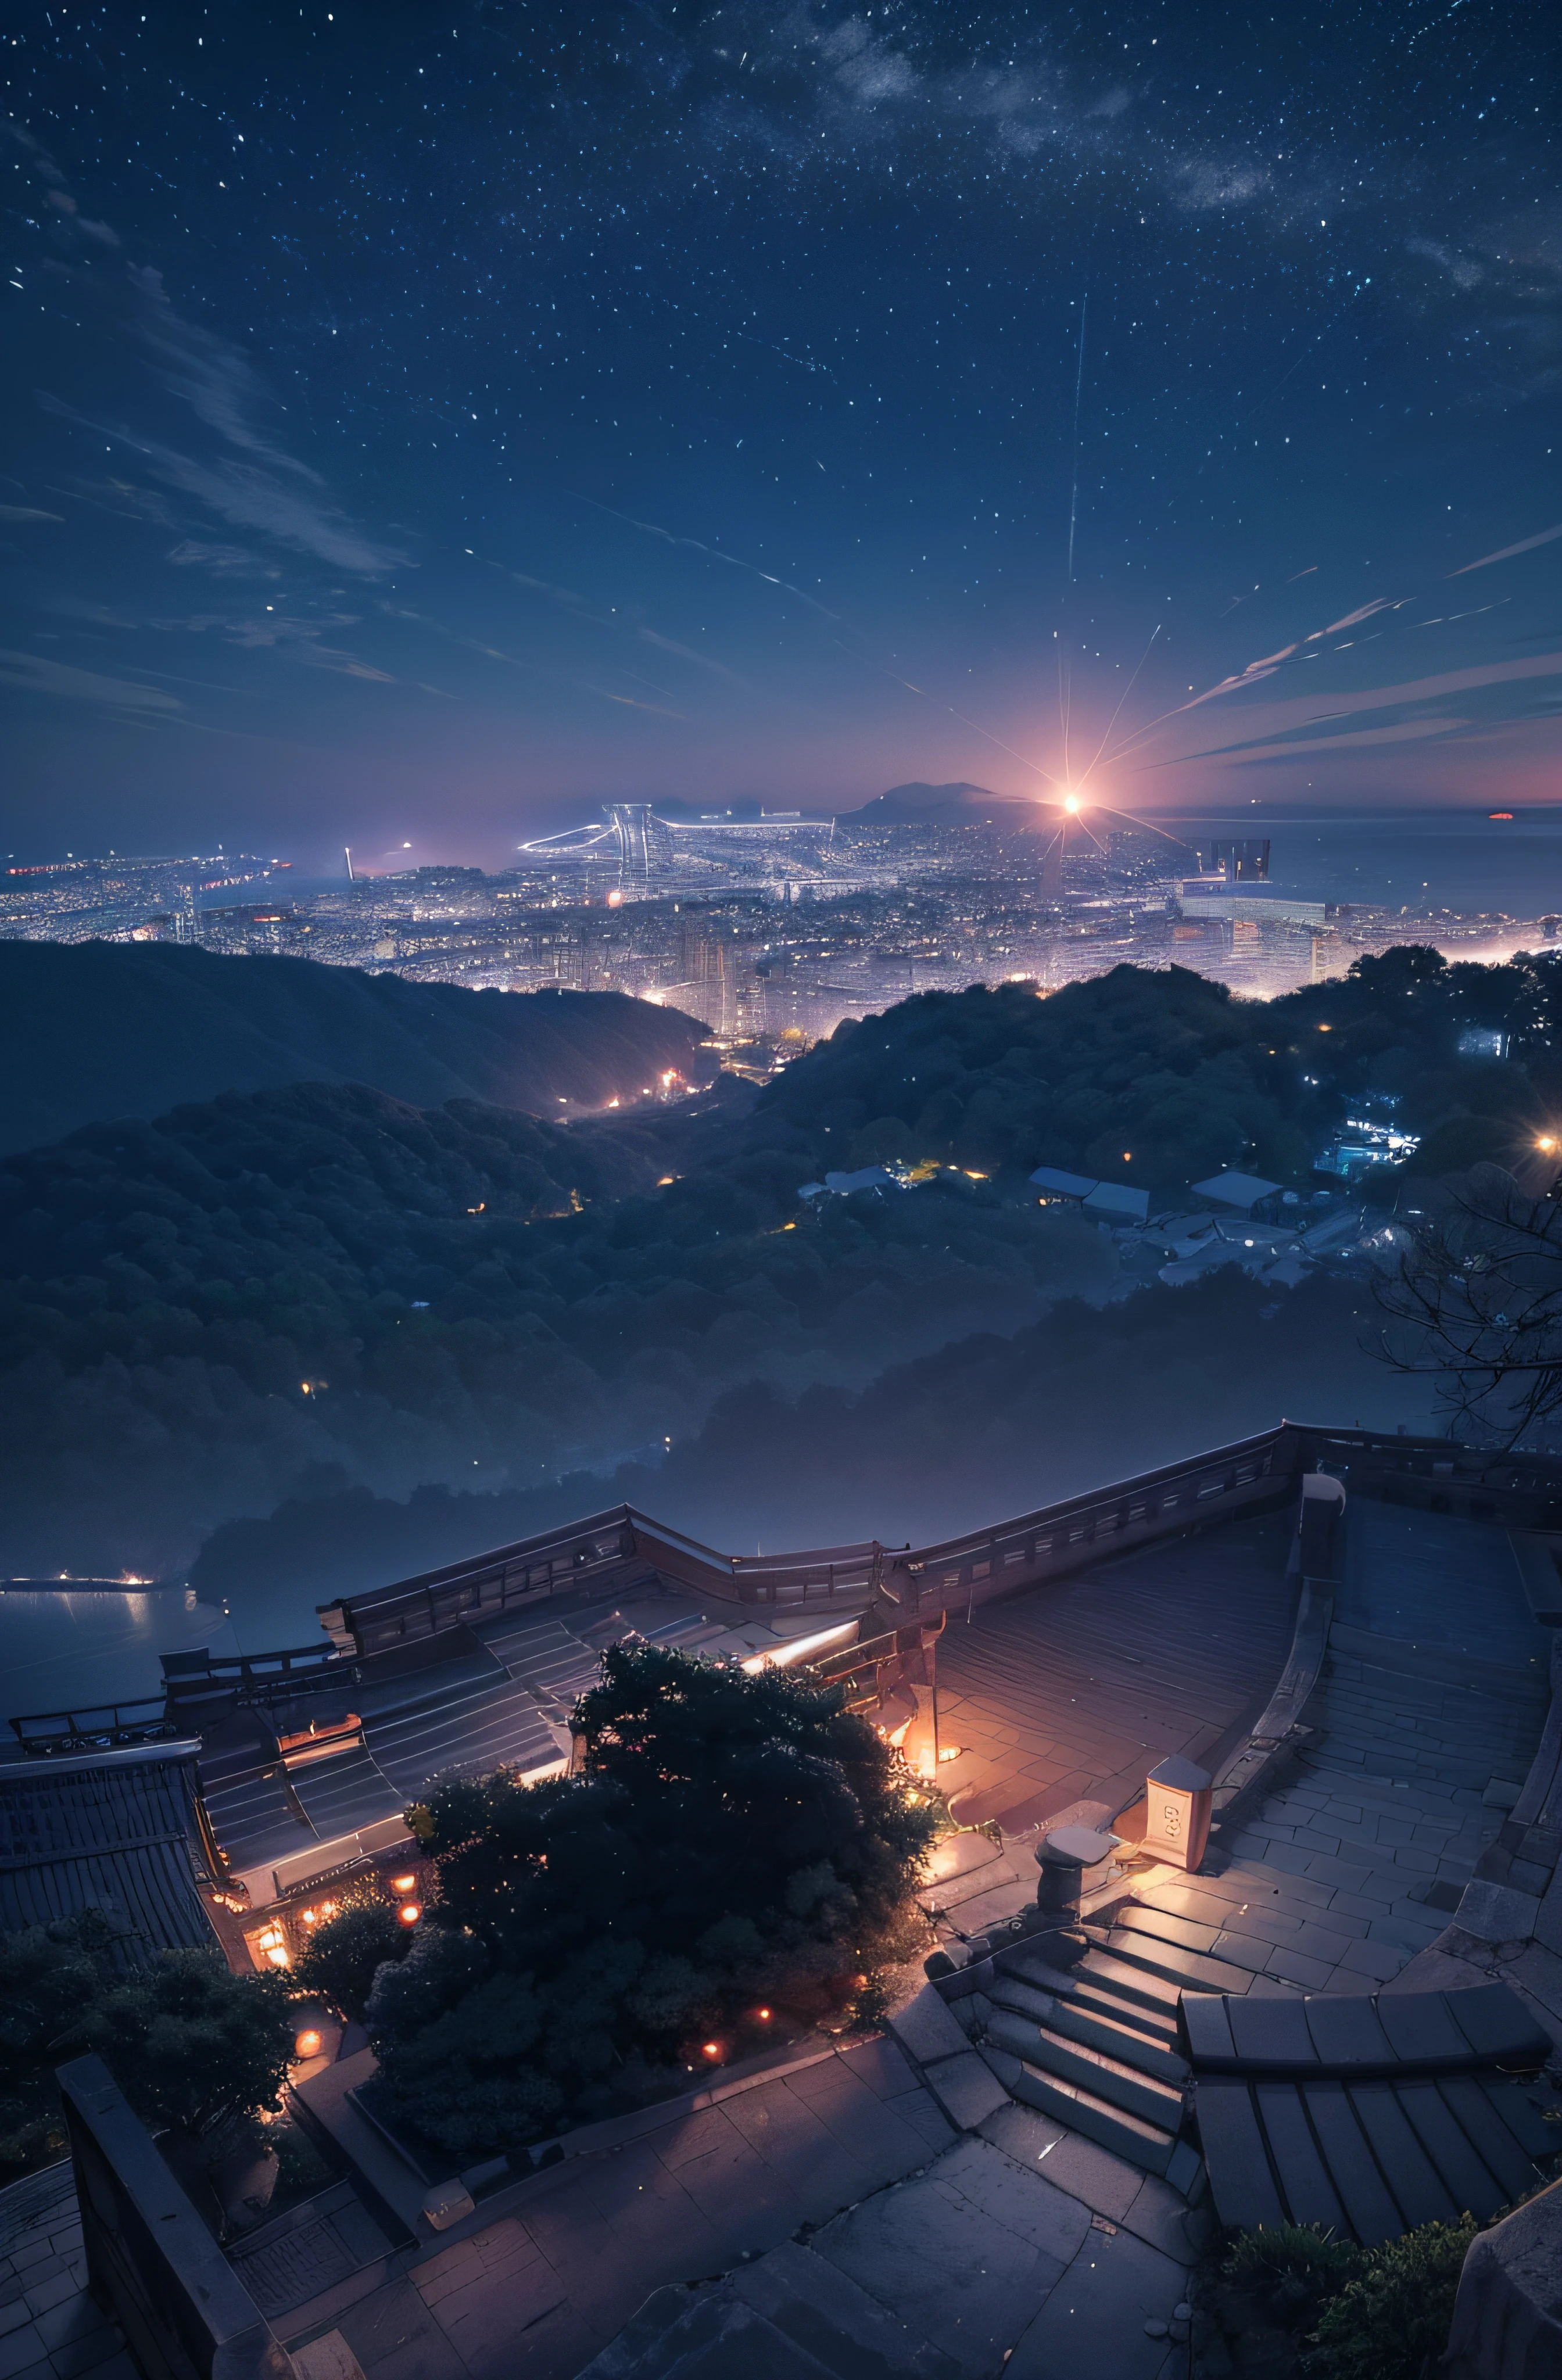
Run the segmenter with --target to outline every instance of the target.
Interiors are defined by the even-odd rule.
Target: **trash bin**
[[[1035,1854],[1041,1871],[1037,1895],[1038,1912],[1049,1917],[1077,1917],[1087,1876],[1092,1870],[1104,1870],[1120,1839],[1080,1826],[1068,1826],[1054,1830],[1043,1839]]]
[[[1212,1779],[1209,1773],[1178,1755],[1162,1761],[1147,1776],[1147,1819],[1142,1849],[1147,1855],[1190,1871],[1197,1870],[1204,1855],[1211,1821]]]

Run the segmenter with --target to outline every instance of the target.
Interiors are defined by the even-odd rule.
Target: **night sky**
[[[260,846],[318,864],[340,845],[502,864],[521,835],[568,823],[607,796],[836,808],[905,779],[971,779],[1016,795],[1080,782],[1127,694],[1087,791],[1127,809],[1555,799],[1562,637],[1562,206],[1556,161],[1557,20],[1545,6],[1428,0],[1247,12],[1217,8],[614,5],[75,6],[15,0],[6,18],[4,435],[0,481],[2,846],[32,860],[67,849]]]

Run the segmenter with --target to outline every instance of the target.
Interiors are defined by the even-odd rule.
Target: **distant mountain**
[[[965,782],[938,785],[915,781],[894,787],[842,818],[848,824],[976,824],[993,820],[1018,826],[1022,822],[1018,813],[1033,810],[1036,805],[1020,797],[1004,795]]]
[[[693,1084],[713,1078],[716,1062],[700,1044],[705,1028],[685,1014],[615,993],[478,991],[281,956],[226,957],[179,945],[0,941],[0,1011],[7,1026],[0,1050],[0,1152],[34,1148],[97,1120],[156,1116],[179,1104],[308,1080],[362,1083],[422,1109],[462,1098],[553,1117],[637,1097],[669,1067]]]

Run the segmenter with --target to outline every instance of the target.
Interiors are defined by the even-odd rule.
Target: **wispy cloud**
[[[408,565],[409,557],[373,538],[332,500],[320,474],[288,450],[268,419],[278,410],[247,355],[238,345],[185,318],[175,304],[156,266],[128,264],[117,269],[69,260],[69,236],[80,234],[98,246],[120,246],[113,227],[84,217],[57,162],[34,136],[10,119],[0,127],[67,237],[66,258],[48,268],[69,285],[74,303],[122,348],[140,355],[159,392],[183,405],[217,443],[218,453],[206,458],[182,451],[184,443],[92,420],[53,395],[40,392],[43,407],[137,453],[150,475],[220,518],[315,558],[333,569],[372,578]],[[135,415],[138,391],[126,387],[125,410]]]
[[[256,429],[252,417],[264,407],[264,393],[248,359],[237,346],[181,317],[171,303],[156,267],[130,267],[124,281],[130,325],[167,391],[189,405],[196,416],[227,443],[317,486],[323,485],[320,476]]]
[[[45,392],[38,397],[43,408],[136,454],[154,477],[232,523],[258,530],[275,541],[311,554],[333,568],[363,577],[380,577],[409,562],[406,554],[372,541],[344,513],[311,494],[308,489],[287,484],[264,467],[223,456],[207,463],[117,425],[96,421]]]
[[[247,548],[187,539],[169,551],[165,559],[178,567],[200,567],[218,577],[263,577],[274,580],[281,577],[280,566]]]
[[[64,516],[31,506],[0,504],[0,521],[19,522],[28,521],[63,523]]]
[[[1379,740],[1399,740],[1403,735],[1442,734],[1469,723],[1434,707],[1482,689],[1534,680],[1562,677],[1562,650],[1543,654],[1475,665],[1393,685],[1330,698],[1336,707],[1322,714],[1312,698],[1302,696],[1285,701],[1266,700],[1245,710],[1243,722],[1249,732],[1241,741],[1203,752],[1180,752],[1138,765],[1158,770],[1197,759],[1245,751],[1252,758],[1268,746],[1302,755],[1327,743],[1359,740],[1363,731],[1341,725],[1333,738],[1315,738],[1309,732],[1324,722],[1346,722],[1397,709],[1419,711],[1418,718],[1383,723]]]
[[[1447,576],[1456,577],[1514,557],[1562,537],[1562,523],[1480,558]]]
[[[635,632],[640,639],[736,685],[742,683],[736,673],[709,654],[703,653],[647,626],[640,625]]]
[[[177,698],[162,689],[72,667],[42,656],[0,648],[0,683],[22,690],[122,710],[177,712],[183,709]]]

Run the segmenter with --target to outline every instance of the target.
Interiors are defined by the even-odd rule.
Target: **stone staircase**
[[[1186,2196],[1198,2195],[1202,2163],[1190,2133],[1190,2070],[1180,2046],[1178,2015],[1181,1991],[1246,1993],[1251,1973],[1179,1942],[1179,1919],[1131,1902],[1117,1910],[1108,1925],[1067,1927],[1021,1937],[935,1986],[1009,2098],[1056,2120],[1143,2170],[1163,2177]]]

